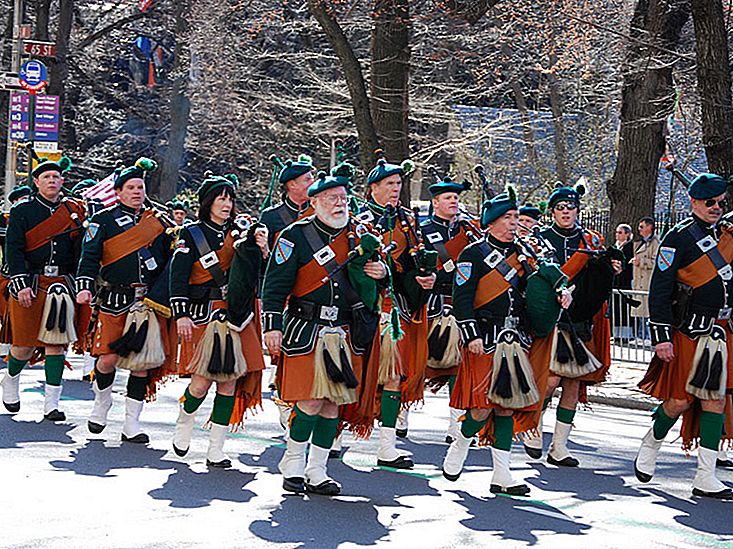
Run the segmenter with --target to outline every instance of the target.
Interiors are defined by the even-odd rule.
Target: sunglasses
[[[708,199],[706,200],[705,201],[705,206],[709,208],[713,207],[717,205],[722,209],[726,209],[728,204],[727,199],[716,200],[714,199]]]
[[[566,211],[564,210],[571,211],[575,210],[578,208],[577,204],[569,203],[560,203],[556,205],[555,204],[554,210],[559,211]]]

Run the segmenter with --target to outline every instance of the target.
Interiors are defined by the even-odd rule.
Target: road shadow
[[[574,468],[564,468],[552,466],[542,462],[529,462],[526,464],[539,473],[538,477],[530,477],[526,479],[528,484],[546,491],[559,491],[572,493],[574,497],[582,501],[608,501],[615,500],[619,497],[645,497],[634,487],[626,484],[622,475],[627,475],[631,471],[623,470],[612,470],[598,471],[593,469],[580,467]]]
[[[503,540],[521,541],[533,546],[539,541],[536,532],[550,532],[559,534],[582,535],[590,530],[591,525],[579,523],[555,507],[526,498],[500,496],[485,498],[476,497],[464,491],[450,491],[458,496],[459,500],[454,502],[463,506],[472,517],[460,521],[463,526],[476,532],[493,532],[496,537]]]
[[[273,511],[269,519],[256,521],[251,524],[250,531],[261,539],[276,543],[296,543],[298,548],[311,549],[334,549],[341,544],[372,545],[389,534],[390,528],[379,521],[379,508],[392,507],[391,519],[395,520],[401,515],[401,509],[409,509],[399,498],[413,496],[441,497],[438,491],[430,487],[426,476],[416,472],[398,472],[382,469],[357,470],[340,460],[329,460],[328,474],[342,485],[342,495],[334,498],[310,496],[285,495],[279,507]],[[241,456],[242,463],[263,468],[278,475],[277,464],[285,450],[280,447],[268,447],[256,460],[249,456]],[[429,507],[437,504],[427,499],[424,504]]]
[[[63,444],[73,444],[76,442],[67,434],[76,426],[64,422],[58,423],[43,420],[38,422],[28,421],[16,421],[9,415],[0,415],[0,449],[4,449],[19,448],[21,444],[45,442]]]
[[[79,448],[71,451],[68,460],[55,460],[50,462],[51,466],[60,471],[69,471],[81,475],[103,477],[112,477],[116,476],[113,471],[119,469],[148,469],[165,470],[175,468],[175,463],[161,459],[167,452],[163,450],[156,450],[143,445],[127,443],[122,443],[118,446],[109,446],[102,440],[91,439]]]
[[[690,496],[690,498],[680,498],[656,488],[647,488],[643,491],[657,496],[663,500],[653,504],[670,508],[682,512],[673,518],[677,523],[700,532],[720,536],[733,536],[733,520],[729,520],[733,514],[733,501],[723,501],[710,498],[702,498]]]
[[[168,462],[176,469],[168,478],[162,487],[149,491],[148,495],[154,499],[168,501],[170,507],[191,509],[205,507],[215,500],[242,503],[248,502],[256,495],[244,487],[255,479],[255,473],[247,473],[234,469],[223,470],[211,469],[201,472],[195,472],[187,465],[182,463]]]

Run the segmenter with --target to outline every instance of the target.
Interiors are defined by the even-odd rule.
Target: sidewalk
[[[642,363],[619,361],[613,361],[609,373],[607,381],[599,385],[588,387],[588,395],[590,403],[605,404],[611,406],[644,410],[652,410],[659,402],[655,399],[641,392],[637,385],[647,371],[647,365]]]

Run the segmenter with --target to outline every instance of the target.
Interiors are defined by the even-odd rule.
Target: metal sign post
[[[31,60],[24,63],[19,72],[19,80],[21,87],[28,91],[30,96],[29,104],[28,139],[29,143],[28,158],[28,185],[32,187],[32,175],[34,151],[33,146],[35,135],[36,94],[45,88],[48,82],[48,75],[45,65],[39,61],[35,60]]]

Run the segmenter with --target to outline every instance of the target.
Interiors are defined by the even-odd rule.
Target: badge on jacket
[[[468,262],[462,262],[457,264],[456,268],[455,281],[456,285],[460,286],[466,283],[470,278],[472,271],[472,263]]]
[[[669,247],[660,247],[659,252],[657,258],[657,266],[660,271],[665,271],[670,268],[674,260],[676,249]]]
[[[283,238],[279,238],[276,244],[275,259],[277,265],[282,264],[286,262],[291,256],[294,249],[294,244],[290,241]]]
[[[99,224],[97,223],[90,223],[86,229],[85,236],[85,241],[90,241],[94,239],[98,232],[99,228]]]

